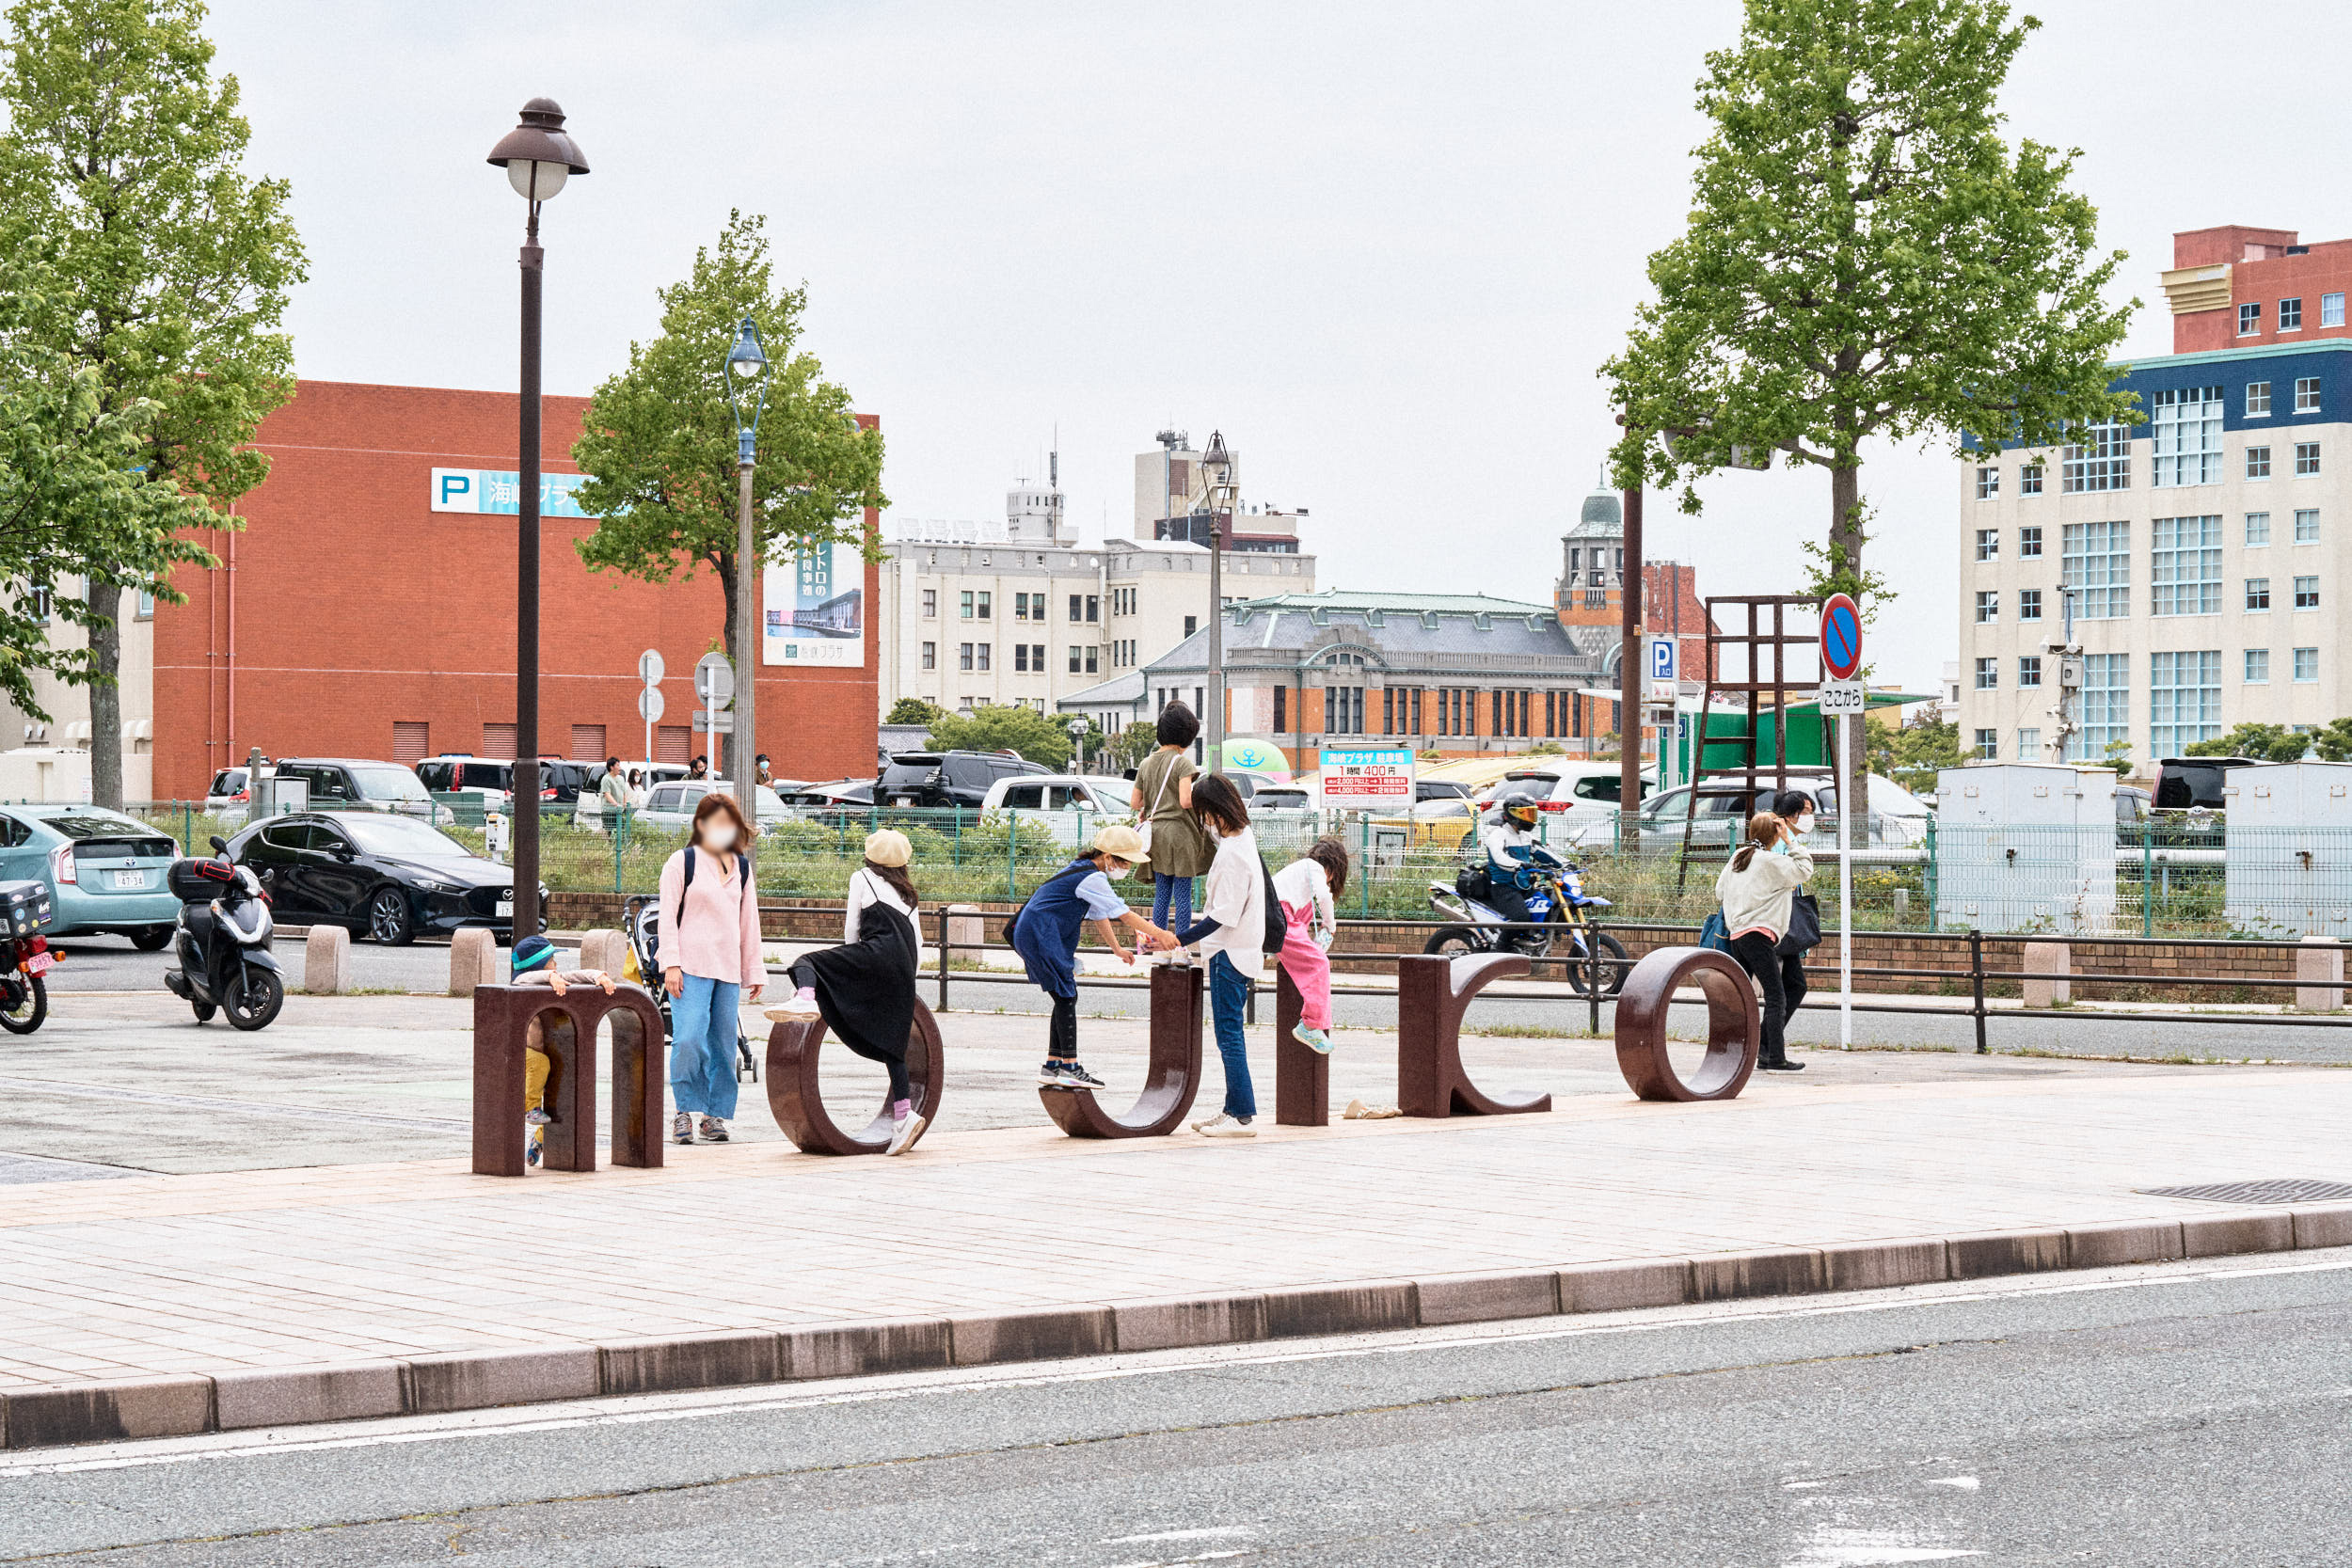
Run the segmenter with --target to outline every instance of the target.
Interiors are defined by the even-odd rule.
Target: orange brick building
[[[185,568],[175,581],[189,602],[156,607],[153,633],[153,795],[164,800],[202,797],[213,772],[247,755],[339,755],[407,761],[443,752],[511,756],[515,716],[515,517],[434,510],[434,469],[505,471],[516,468],[517,396],[508,393],[301,381],[295,398],[262,422],[257,443],[273,459],[272,476],[237,505],[245,529],[215,539],[218,569]],[[643,649],[659,648],[668,668],[655,755],[682,757],[704,743],[692,731],[691,665],[723,637],[723,590],[707,566],[664,586],[586,570],[572,546],[595,521],[552,514],[542,520],[541,752],[584,759],[644,754],[636,663]],[[851,667],[764,669],[758,674],[758,742],[780,777],[821,780],[873,772],[880,659],[868,616],[861,662]],[[547,472],[566,473],[588,400],[548,396],[543,410]],[[878,602],[879,569],[864,568],[864,604]]]

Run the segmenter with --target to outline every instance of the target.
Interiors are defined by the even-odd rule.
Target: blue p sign
[[[1677,644],[1673,639],[1654,639],[1650,641],[1649,676],[1656,681],[1672,681],[1677,679]]]
[[[472,476],[466,472],[444,470],[438,474],[438,504],[436,510],[460,510],[454,503],[458,499],[469,496],[473,487]]]

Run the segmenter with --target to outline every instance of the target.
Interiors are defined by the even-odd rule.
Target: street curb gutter
[[[827,1379],[1730,1300],[1860,1290],[2211,1257],[2352,1246],[2352,1205],[1795,1248],[1286,1288],[1236,1295],[676,1337],[519,1351],[481,1351],[394,1360],[0,1389],[0,1447],[11,1450],[650,1393]]]

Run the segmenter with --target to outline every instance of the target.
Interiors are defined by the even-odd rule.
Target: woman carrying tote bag
[[[1732,955],[1757,983],[1763,998],[1758,1069],[1774,1071],[1802,1070],[1804,1065],[1788,1061],[1784,1029],[1787,1014],[1779,943],[1788,931],[1794,896],[1810,879],[1815,866],[1809,852],[1779,816],[1766,811],[1750,817],[1746,839],[1719,876],[1716,886]]]
[[[1194,777],[1198,771],[1187,750],[1200,732],[1199,720],[1184,704],[1172,702],[1159,713],[1156,729],[1160,748],[1139,768],[1130,803],[1137,815],[1137,830],[1153,879],[1152,926],[1172,931],[1191,925],[1193,879],[1207,873],[1217,853],[1192,809]]]

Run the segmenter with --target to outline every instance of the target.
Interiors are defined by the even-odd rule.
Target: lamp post
[[[1224,673],[1222,667],[1222,613],[1221,571],[1223,520],[1234,504],[1237,489],[1232,479],[1232,463],[1219,432],[1215,432],[1200,463],[1210,512],[1210,599],[1207,714],[1202,716],[1207,729],[1206,771],[1216,772],[1221,766],[1226,725]]]
[[[541,291],[544,255],[537,239],[541,203],[558,194],[571,175],[590,172],[580,149],[564,130],[564,114],[551,99],[535,97],[521,108],[518,125],[497,143],[486,161],[505,168],[512,187],[528,201],[526,237],[520,251],[520,351],[518,454],[516,735],[512,795],[516,806],[512,855],[515,940],[539,929],[539,746],[538,723],[541,436]]]
[[[745,316],[726,360],[728,399],[737,428],[739,446],[739,532],[736,562],[738,642],[733,742],[734,769],[738,797],[755,833],[757,827],[757,782],[753,758],[756,755],[755,679],[761,650],[764,616],[761,596],[762,555],[754,499],[754,469],[757,424],[762,414],[769,367],[754,317]],[[741,404],[747,395],[754,404],[747,422]]]
[[[1066,728],[1073,744],[1073,772],[1083,774],[1085,770],[1084,738],[1089,727],[1086,719],[1074,717],[1068,721]]]

